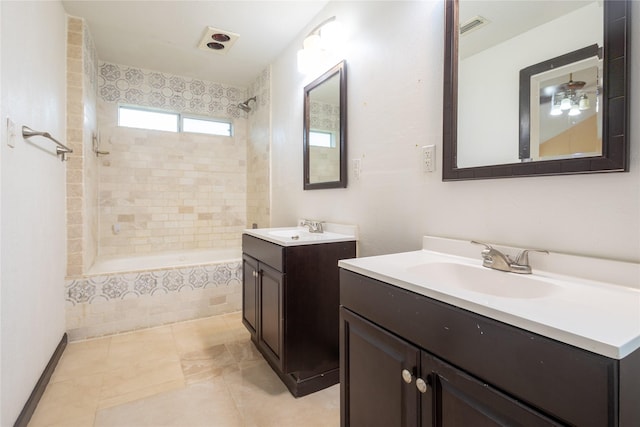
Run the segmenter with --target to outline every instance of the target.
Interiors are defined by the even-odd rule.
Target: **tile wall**
[[[125,273],[117,273],[88,276],[67,281],[65,288],[67,329],[71,341],[128,331],[191,319],[238,311],[242,309],[241,290],[241,261],[231,262]]]
[[[97,91],[97,67],[98,63],[94,44],[88,27],[82,19],[74,17],[67,17],[67,143],[74,151],[69,156],[66,166],[67,174],[67,276],[74,277],[81,275],[93,262],[97,253],[98,241],[98,178],[98,160],[92,151],[93,136],[97,131],[96,105]]]
[[[246,99],[246,89],[103,62],[100,66],[98,111],[101,145],[110,154],[101,158],[99,180],[99,254],[104,255],[127,255],[183,250],[240,247],[241,231],[246,227],[247,167],[247,115],[236,105]],[[117,108],[119,104],[139,105],[179,112],[233,120],[233,137],[141,130],[117,126]]]
[[[247,148],[247,223],[249,227],[256,223],[258,227],[264,228],[271,226],[270,215],[270,181],[269,174],[271,134],[271,67],[267,67],[248,88],[248,97],[256,96],[256,102],[251,104],[252,109],[249,113],[249,124]]]

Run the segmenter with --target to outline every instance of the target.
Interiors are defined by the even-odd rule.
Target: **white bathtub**
[[[213,249],[209,250],[196,250],[146,255],[126,256],[110,256],[98,257],[86,275],[94,275],[142,271],[161,269],[166,269],[196,265],[224,263],[241,259],[241,249]]]
[[[70,340],[76,340],[128,331],[180,321],[239,311],[242,307],[241,290],[242,272],[241,249],[189,251],[142,256],[120,257],[106,257],[97,260],[85,276],[68,280],[65,287],[67,330]]]

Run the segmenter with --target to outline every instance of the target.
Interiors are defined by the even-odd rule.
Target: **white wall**
[[[65,331],[63,291],[66,259],[65,206],[65,165],[52,153],[52,144],[35,137],[32,144],[19,137],[14,148],[8,148],[5,121],[8,116],[20,127],[24,124],[39,130],[47,131],[61,141],[65,141],[66,67],[66,17],[60,2],[13,2],[1,1],[1,53],[2,57],[1,92],[1,203],[1,329],[1,426],[12,426]]]
[[[474,239],[523,247],[545,248],[554,251],[640,262],[640,122],[631,123],[631,173],[599,174],[454,182],[441,182],[442,131],[443,1],[418,1],[413,2],[332,2],[318,16],[307,29],[333,15],[345,24],[348,34],[345,40],[348,75],[348,135],[349,183],[347,189],[302,191],[302,87],[315,76],[302,77],[296,70],[296,52],[302,44],[303,33],[273,64],[272,226],[293,225],[296,218],[311,217],[333,222],[357,223],[361,232],[361,254],[365,256],[419,249],[424,234],[467,239]],[[437,144],[438,170],[431,174],[422,173],[420,163],[420,145]],[[631,81],[640,80],[640,27],[635,26],[632,38],[633,59]],[[353,158],[362,158],[362,172],[359,180],[354,180],[351,162]],[[640,110],[640,96],[631,98],[631,118]],[[633,8],[632,21],[640,22],[640,8]]]

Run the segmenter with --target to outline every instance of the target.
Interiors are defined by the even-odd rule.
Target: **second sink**
[[[417,265],[406,269],[411,274],[415,274],[430,282],[437,282],[442,285],[449,286],[468,291],[500,297],[526,299],[547,297],[560,289],[558,285],[526,276],[490,270],[483,267],[479,267],[463,264],[443,262],[436,262]]]

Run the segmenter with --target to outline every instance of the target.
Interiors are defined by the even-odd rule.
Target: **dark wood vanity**
[[[255,345],[295,397],[303,396],[339,382],[339,283],[338,260],[355,257],[356,241],[311,244],[294,246],[283,246],[252,236],[243,234],[243,323],[247,328]]]
[[[600,355],[512,326],[345,269],[340,269],[340,301],[341,427],[400,426],[552,426],[568,425],[601,427],[606,426],[640,426],[640,349],[619,360]]]

